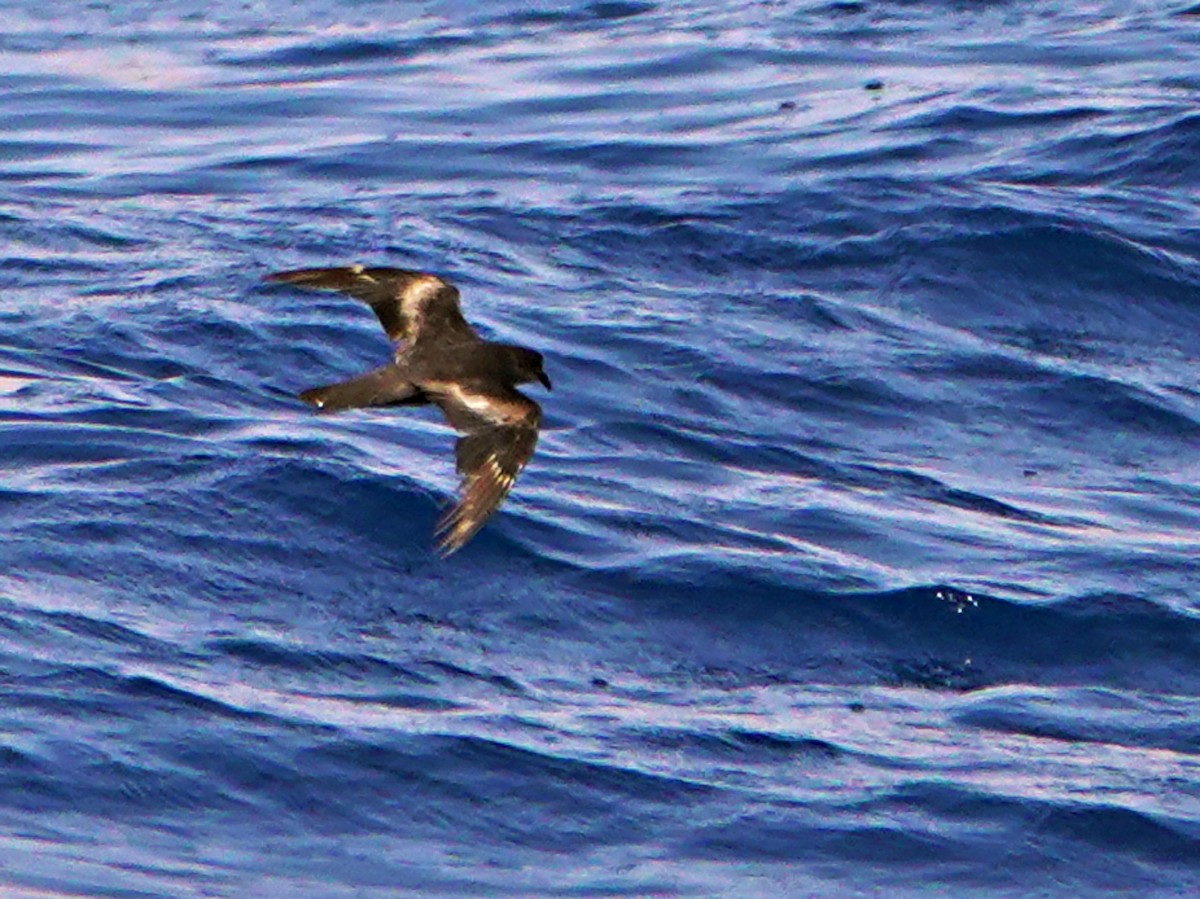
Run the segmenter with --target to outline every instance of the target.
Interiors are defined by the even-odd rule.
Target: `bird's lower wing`
[[[536,447],[541,407],[513,389],[499,393],[475,393],[460,387],[433,397],[453,426],[465,432],[456,443],[457,470],[462,477],[459,500],[439,521],[436,531],[439,551],[445,556],[455,552],[474,536],[505,499]]]
[[[472,433],[459,438],[456,447],[458,469],[462,477],[459,500],[440,520],[437,527],[438,549],[445,556],[458,550],[475,535],[506,498],[521,471],[532,455],[538,439],[538,430],[533,427],[496,427]]]

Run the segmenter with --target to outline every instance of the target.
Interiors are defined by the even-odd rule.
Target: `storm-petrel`
[[[369,304],[396,347],[391,363],[347,381],[303,391],[299,397],[324,412],[367,406],[437,404],[450,424],[463,434],[456,442],[457,471],[462,475],[459,501],[439,520],[435,533],[440,553],[447,556],[461,548],[499,507],[535,449],[541,413],[539,405],[515,389],[516,385],[536,381],[551,389],[541,354],[532,349],[482,340],[462,316],[458,288],[436,275],[399,269],[355,266],[285,271],[269,275],[264,279],[308,288],[340,291]]]

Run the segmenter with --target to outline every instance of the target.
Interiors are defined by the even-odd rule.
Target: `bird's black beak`
[[[552,390],[551,382],[547,375],[543,371],[539,371],[537,375],[537,379],[545,386],[547,390]]]

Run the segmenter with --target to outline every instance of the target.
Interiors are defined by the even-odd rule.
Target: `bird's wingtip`
[[[470,534],[464,534],[456,521],[450,520],[450,515],[446,515],[437,525],[434,533],[435,539],[435,551],[442,558],[448,558],[462,548],[469,538]]]
[[[287,283],[316,289],[346,290],[350,284],[359,281],[374,283],[376,279],[370,274],[370,270],[360,263],[342,266],[292,269],[274,272],[264,275],[261,281]]]

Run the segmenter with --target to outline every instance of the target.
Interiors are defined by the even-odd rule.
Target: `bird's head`
[[[518,383],[528,383],[536,380],[545,386],[548,391],[552,389],[551,381],[544,371],[544,360],[542,354],[536,351],[521,347],[511,347],[515,371]]]

